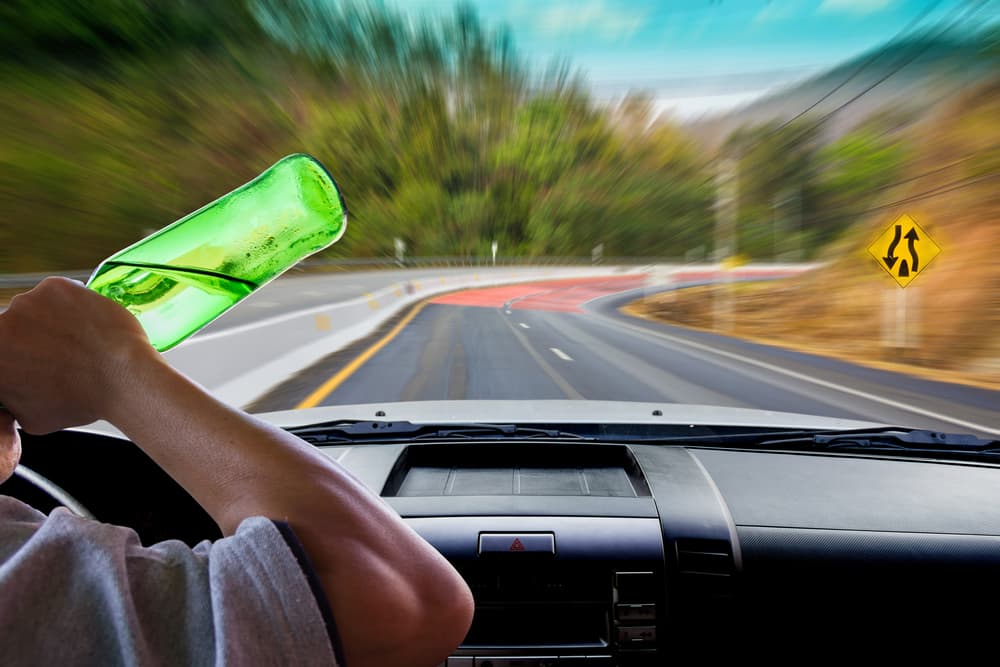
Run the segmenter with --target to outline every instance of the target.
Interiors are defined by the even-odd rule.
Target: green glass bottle
[[[327,247],[341,238],[346,228],[346,206],[333,178],[317,160],[301,153],[285,157],[250,182],[106,259],[97,268],[86,285],[95,291],[123,305],[137,317],[157,351],[170,349],[233,307],[238,302],[309,255]]]

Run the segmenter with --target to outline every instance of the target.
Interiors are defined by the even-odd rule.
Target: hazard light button
[[[481,532],[479,536],[479,555],[515,554],[555,555],[554,533],[493,533]]]

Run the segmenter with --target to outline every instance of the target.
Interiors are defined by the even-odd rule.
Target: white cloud
[[[880,12],[895,4],[896,0],[823,0],[818,9],[819,13],[847,13],[857,15],[865,15]]]
[[[547,7],[536,15],[536,25],[539,30],[554,34],[566,34],[593,31],[601,37],[613,40],[629,38],[646,24],[649,15],[644,11],[609,6],[604,0],[591,0],[587,2],[567,2],[555,4]]]
[[[769,90],[761,90],[722,95],[716,95],[685,97],[659,97],[654,99],[653,104],[654,116],[665,115],[681,121],[690,121],[701,117],[726,113],[749,104],[765,95]]]

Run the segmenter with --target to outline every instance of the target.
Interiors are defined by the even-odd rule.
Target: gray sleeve
[[[133,530],[79,518],[60,508],[47,517],[21,505],[23,511],[6,498],[0,504],[0,633],[4,664],[201,665],[337,665],[322,608],[326,602],[310,585],[307,566],[272,521],[262,518],[245,519],[233,536],[191,547],[173,540],[143,548]]]

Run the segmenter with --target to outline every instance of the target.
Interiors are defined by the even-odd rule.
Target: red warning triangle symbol
[[[524,551],[525,547],[519,538],[515,538],[510,547],[509,546],[509,551]]]

